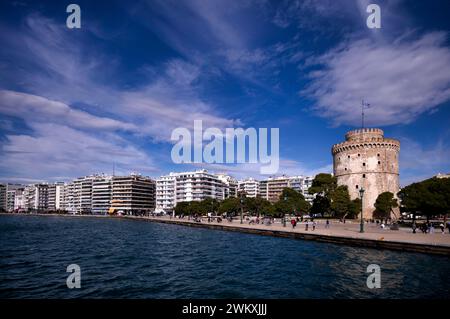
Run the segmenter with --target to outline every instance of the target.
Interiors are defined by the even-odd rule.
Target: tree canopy
[[[321,173],[316,175],[313,181],[311,186],[308,191],[311,194],[321,194],[328,197],[337,187],[337,178],[331,174],[323,173]]]
[[[374,213],[374,217],[382,219],[389,218],[393,209],[394,208],[398,207],[398,203],[396,198],[394,198],[394,194],[390,192],[384,192],[380,194],[379,194],[374,205],[376,209]]]
[[[425,215],[429,218],[436,215],[446,214],[450,214],[450,178],[434,178],[411,184],[403,188],[398,194],[398,196],[401,200],[401,210],[408,213]]]

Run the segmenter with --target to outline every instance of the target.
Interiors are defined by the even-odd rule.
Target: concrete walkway
[[[440,229],[436,228],[434,233],[430,234],[424,234],[419,231],[414,235],[411,229],[405,228],[401,228],[397,230],[383,229],[375,224],[365,223],[365,233],[360,233],[360,224],[356,221],[348,221],[344,224],[336,221],[331,221],[330,228],[325,228],[325,220],[316,220],[316,228],[313,232],[311,224],[306,232],[304,223],[300,223],[293,229],[288,220],[285,227],[278,221],[271,225],[251,224],[244,220],[244,224],[240,224],[240,219],[231,221],[223,220],[219,223],[215,221],[209,222],[204,217],[201,222],[196,222],[192,220],[166,217],[131,217],[129,216],[125,218],[148,220],[158,222],[178,224],[189,226],[204,227],[226,230],[241,230],[245,232],[256,233],[285,237],[326,241],[328,237],[331,242],[342,243],[354,243],[360,246],[370,246],[382,248],[390,248],[399,250],[425,252],[430,249],[436,248],[436,252],[430,251],[429,252],[450,255],[450,235],[447,228],[444,234],[441,233]],[[365,245],[368,241],[373,244]],[[401,245],[389,245],[395,243]],[[437,249],[439,247],[443,249]]]

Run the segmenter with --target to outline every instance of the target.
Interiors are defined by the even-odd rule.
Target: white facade
[[[24,208],[27,210],[48,211],[48,184],[32,184],[26,186],[24,190]]]
[[[238,191],[241,193],[245,193],[247,197],[257,198],[260,194],[259,189],[259,181],[258,181],[253,178],[249,178],[245,180],[239,181],[238,186]]]
[[[217,175],[208,173],[205,169],[196,171],[177,173],[171,173],[158,179],[156,183],[156,210],[159,211],[163,210],[166,212],[172,211],[175,207],[177,203],[181,202],[200,201],[207,198],[211,198],[219,200],[223,200],[228,192],[224,189],[227,187]]]
[[[217,174],[218,179],[224,184],[224,199],[226,198],[233,197],[237,197],[238,193],[238,181],[233,177],[229,175],[225,174]]]
[[[94,214],[107,214],[111,206],[112,192],[112,176],[104,176],[100,176],[93,180],[92,187],[92,191],[91,212]]]

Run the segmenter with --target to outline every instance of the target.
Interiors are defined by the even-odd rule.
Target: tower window
[[[363,163],[363,166],[366,166],[366,163]]]
[[[347,171],[347,168],[345,168],[345,171]]]
[[[360,154],[358,154],[358,157],[360,157]]]
[[[380,157],[380,154],[377,154],[378,157]]]
[[[378,160],[378,164],[381,164],[380,160],[379,162]]]
[[[358,187],[360,186],[356,185],[356,189],[360,188]]]
[[[350,159],[350,155],[348,155],[348,159]]]
[[[364,179],[366,176],[365,174],[362,175]]]

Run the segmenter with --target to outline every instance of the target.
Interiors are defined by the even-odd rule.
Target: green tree
[[[314,198],[312,206],[310,211],[312,215],[322,214],[325,215],[329,215],[331,211],[331,203],[330,199],[322,195],[319,194]]]
[[[394,198],[394,194],[390,192],[384,192],[380,194],[379,194],[374,205],[376,209],[374,213],[374,217],[377,218],[382,219],[386,219],[390,217],[391,216],[391,212],[393,212],[393,208],[399,207],[398,206],[397,200],[398,199]]]
[[[235,197],[230,197],[220,202],[220,204],[218,210],[220,214],[227,214],[236,215],[240,213],[240,199]]]
[[[311,186],[308,191],[311,194],[321,194],[330,199],[330,196],[334,191],[337,187],[337,178],[334,176],[330,174],[325,173],[321,173],[316,175],[313,181]]]
[[[310,204],[307,202],[302,194],[291,188],[284,188],[280,197],[278,201],[274,205],[274,209],[276,214],[280,216],[284,214],[291,214],[293,213],[297,215],[302,215],[309,212],[310,208]]]
[[[346,218],[351,208],[351,202],[350,197],[347,186],[343,185],[336,187],[331,196],[331,209],[334,213],[336,217],[341,218]]]
[[[191,213],[190,208],[189,210],[190,202],[180,202],[176,204],[175,209],[175,214],[178,215],[190,215]]]
[[[348,213],[346,217],[351,218],[356,218],[361,212],[362,207],[361,200],[360,198],[355,198],[350,202],[349,209]]]
[[[204,212],[210,212],[215,213],[217,212],[220,205],[219,201],[216,199],[211,198],[207,198],[200,201],[201,211]]]
[[[429,221],[432,216],[439,215],[446,215],[450,213],[450,178],[432,178],[420,182],[411,184],[403,188],[398,194],[398,196],[401,201],[401,211],[411,213],[415,216],[417,214],[425,215]]]

